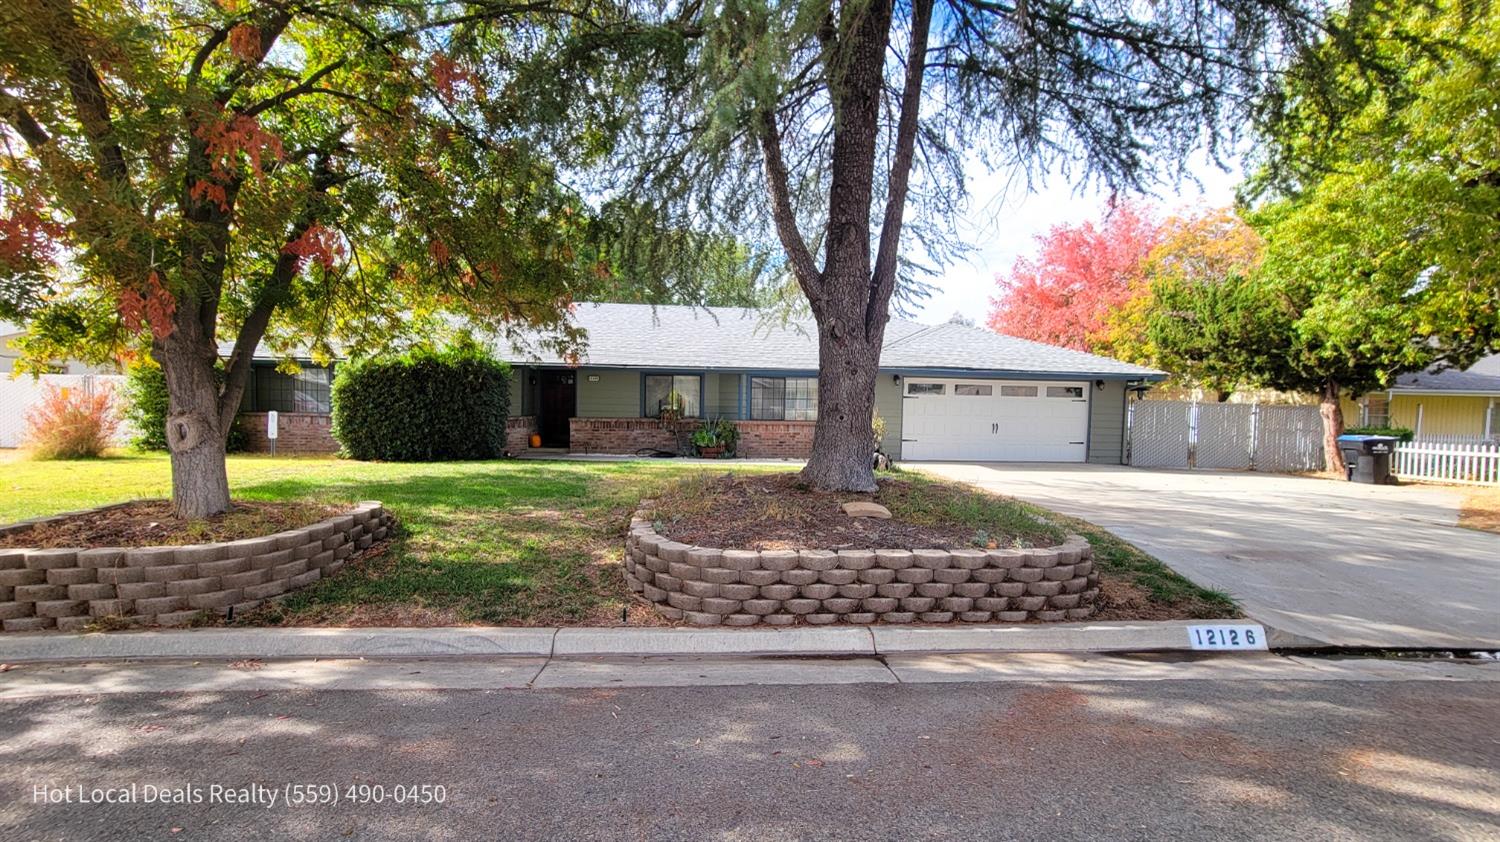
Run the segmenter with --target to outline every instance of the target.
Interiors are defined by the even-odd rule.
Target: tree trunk
[[[187,519],[200,519],[228,511],[231,505],[226,466],[227,431],[221,410],[221,392],[215,370],[218,354],[211,334],[206,337],[200,317],[206,317],[190,299],[179,299],[172,333],[154,343],[153,355],[163,370],[169,398],[166,433],[172,472],[172,496],[174,515]]]
[[[1344,432],[1344,420],[1340,400],[1340,390],[1338,384],[1330,379],[1325,382],[1321,391],[1319,409],[1322,420],[1325,461],[1328,470],[1344,475],[1347,470],[1337,439]]]
[[[803,478],[816,488],[873,493],[877,487],[873,472],[874,448],[873,430],[874,394],[879,362],[879,339],[884,329],[876,331],[874,348],[863,337],[863,332],[850,336],[835,327],[838,323],[825,320],[819,322],[820,368],[818,382],[818,413],[811,456],[802,473]],[[856,324],[864,318],[861,312]]]

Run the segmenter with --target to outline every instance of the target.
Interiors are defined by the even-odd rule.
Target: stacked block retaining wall
[[[352,554],[388,537],[394,522],[379,502],[363,502],[351,512],[305,527],[264,537],[198,545],[125,548],[0,549],[0,623],[5,631],[65,630],[78,631],[97,625],[188,625],[206,611],[221,615],[249,610],[338,572]],[[41,520],[0,527],[0,533],[24,532]]]

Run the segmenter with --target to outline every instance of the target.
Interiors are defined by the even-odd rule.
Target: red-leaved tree
[[[1058,225],[1037,238],[1037,254],[1017,259],[1009,272],[996,275],[997,295],[991,299],[990,328],[1005,334],[1086,351],[1098,350],[1108,332],[1108,315],[1122,307],[1140,288],[1135,282],[1140,277],[1145,259],[1161,239],[1161,225],[1150,207],[1127,200],[1113,205],[1099,220],[1073,225]]]

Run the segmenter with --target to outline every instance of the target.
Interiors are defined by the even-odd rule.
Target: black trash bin
[[[1391,458],[1399,439],[1391,436],[1345,434],[1338,437],[1337,441],[1346,461],[1346,480],[1374,484],[1388,484],[1391,480]]]

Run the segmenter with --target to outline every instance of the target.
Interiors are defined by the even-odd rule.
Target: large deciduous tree
[[[1000,333],[1086,351],[1100,351],[1107,340],[1110,317],[1141,292],[1146,259],[1161,239],[1160,224],[1151,210],[1139,203],[1123,202],[1107,210],[1098,221],[1058,225],[1037,238],[1037,254],[1017,259],[1009,271],[996,277],[997,295],[993,298],[989,326]]]
[[[1251,383],[1256,357],[1273,343],[1259,335],[1263,327],[1250,318],[1247,283],[1262,262],[1263,243],[1259,235],[1230,208],[1219,208],[1170,217],[1162,224],[1159,242],[1142,263],[1140,277],[1125,304],[1108,315],[1102,346],[1111,355],[1164,369],[1183,386],[1202,388],[1223,402],[1237,388]]]
[[[1262,114],[1265,157],[1253,183],[1262,201],[1255,220],[1268,245],[1260,280],[1291,320],[1295,343],[1260,378],[1271,386],[1311,390],[1320,395],[1330,467],[1342,464],[1333,440],[1344,427],[1338,397],[1389,384],[1399,373],[1434,367],[1463,367],[1495,348],[1500,332],[1500,8],[1451,0],[1397,0],[1370,10],[1334,14],[1328,27],[1333,34],[1302,55]]]
[[[0,14],[0,123],[9,153],[1,163],[3,313],[30,320],[32,359],[82,353],[101,356],[145,342],[167,377],[174,511],[200,518],[230,506],[223,450],[258,344],[309,346],[324,357],[334,336],[356,351],[376,344],[441,309],[458,305],[496,326],[541,325],[567,344],[566,309],[592,278],[608,275],[582,248],[590,217],[553,175],[553,164],[584,166],[608,145],[590,131],[573,143],[547,144],[562,116],[582,124],[601,114],[568,108],[569,81],[543,69],[560,31],[589,23],[589,6],[567,0],[285,2],[281,0],[153,3],[142,0],[14,0]]]
[[[822,489],[873,490],[869,431],[881,345],[893,301],[925,264],[940,264],[955,253],[952,223],[964,200],[963,171],[974,162],[1033,174],[1055,170],[1129,189],[1181,164],[1229,121],[1237,121],[1287,47],[1303,41],[1308,26],[1303,0],[1169,0],[1144,6],[1107,0],[794,0],[729,0],[652,7],[641,30],[662,62],[649,68],[627,63],[643,114],[635,124],[632,173],[613,172],[609,184],[678,217],[772,231],[816,319],[820,357],[818,422],[805,478]],[[902,246],[904,232],[923,246],[916,260]]]

